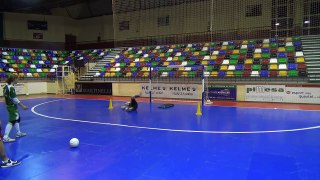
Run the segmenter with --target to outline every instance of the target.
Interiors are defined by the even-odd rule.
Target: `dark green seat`
[[[234,76],[238,76],[238,77],[243,75],[243,71],[235,71],[234,74]]]

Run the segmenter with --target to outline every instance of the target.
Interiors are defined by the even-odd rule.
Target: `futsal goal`
[[[165,103],[175,102],[186,103],[199,102],[203,105],[209,102],[208,95],[207,91],[206,91],[208,83],[208,76],[205,75],[206,70],[206,66],[200,65],[189,66],[175,65],[171,65],[167,66],[157,66],[148,68],[149,74],[149,83],[142,83],[141,90],[141,97],[149,97],[150,103],[154,102]]]

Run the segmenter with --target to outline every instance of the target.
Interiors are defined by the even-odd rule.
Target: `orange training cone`
[[[202,115],[201,108],[201,103],[199,101],[198,103],[196,115],[199,115],[197,116]]]
[[[113,108],[112,99],[110,99],[109,104],[109,110],[112,110]]]

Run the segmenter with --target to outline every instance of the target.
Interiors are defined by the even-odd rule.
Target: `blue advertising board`
[[[209,86],[208,87],[208,96],[210,100],[236,100],[236,86],[234,85],[211,85]]]

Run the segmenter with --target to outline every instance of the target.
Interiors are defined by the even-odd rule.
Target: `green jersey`
[[[5,98],[6,105],[14,105],[14,103],[12,99],[17,97],[16,95],[15,88],[13,86],[9,85],[5,85],[3,88],[3,95]]]

